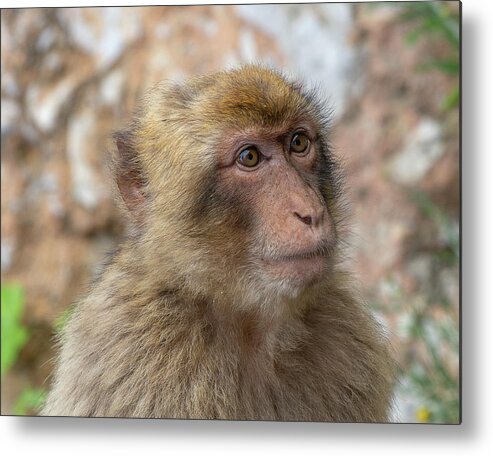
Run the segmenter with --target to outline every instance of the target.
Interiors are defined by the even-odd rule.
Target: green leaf
[[[459,18],[456,13],[452,13],[450,9],[444,5],[437,2],[422,2],[407,4],[403,3],[402,11],[399,17],[402,22],[414,22],[420,29],[418,33],[411,32],[407,38],[408,42],[415,43],[417,39],[423,32],[440,34],[445,39],[458,51],[460,39],[459,22]]]
[[[431,60],[418,66],[419,70],[429,70],[436,69],[441,71],[449,75],[458,75],[460,68],[459,60],[454,58],[449,59],[437,60]]]
[[[410,46],[414,45],[423,34],[424,31],[422,27],[420,27],[411,31],[407,34],[405,38],[406,44]]]
[[[442,109],[445,111],[452,109],[458,106],[459,104],[460,98],[460,94],[459,87],[454,87],[446,97],[442,103]]]
[[[16,361],[20,351],[28,339],[28,331],[21,322],[24,308],[24,291],[20,285],[9,284],[1,287],[1,375],[3,376]]]
[[[38,412],[44,403],[45,399],[45,391],[41,389],[29,387],[23,391],[15,403],[13,407],[13,415],[27,415]]]
[[[460,43],[459,30],[459,21],[458,17],[449,17],[446,9],[444,5],[440,5],[433,2],[429,3],[432,13],[436,19],[437,27],[439,30],[445,37],[451,45],[458,49]]]

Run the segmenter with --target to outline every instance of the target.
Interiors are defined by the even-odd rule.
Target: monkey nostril
[[[298,213],[296,212],[294,213],[297,218],[298,218],[304,223],[309,226],[313,225],[312,224],[312,217],[310,216],[302,216]]]

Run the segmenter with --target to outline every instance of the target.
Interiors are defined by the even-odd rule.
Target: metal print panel
[[[2,414],[93,417],[460,424],[459,318],[460,226],[460,4],[456,2],[355,3],[3,9],[1,14],[2,254]]]

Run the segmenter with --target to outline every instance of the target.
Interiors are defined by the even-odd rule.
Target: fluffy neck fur
[[[333,279],[302,295],[303,305],[296,307],[287,300],[282,317],[271,318],[240,308],[235,313],[222,309],[228,303],[209,299],[182,287],[164,289],[141,276],[137,267],[129,267],[123,250],[93,292],[76,310],[66,328],[63,348],[54,386],[43,414],[100,416],[338,421],[386,421],[391,392],[392,366],[378,327],[356,300],[345,291],[347,280],[343,274],[334,273]],[[78,366],[87,366],[82,372]]]

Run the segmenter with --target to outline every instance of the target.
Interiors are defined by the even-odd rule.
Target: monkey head
[[[267,303],[276,298],[292,298],[323,281],[329,275],[336,256],[340,213],[338,168],[329,149],[327,137],[328,113],[314,95],[270,69],[258,66],[246,66],[237,70],[194,78],[184,83],[162,83],[148,92],[136,117],[128,128],[115,134],[117,149],[114,162],[116,182],[133,227],[132,238],[137,238],[151,275],[166,268],[166,277],[176,277],[176,283],[162,286],[185,287],[218,300],[225,298],[232,302]]]

